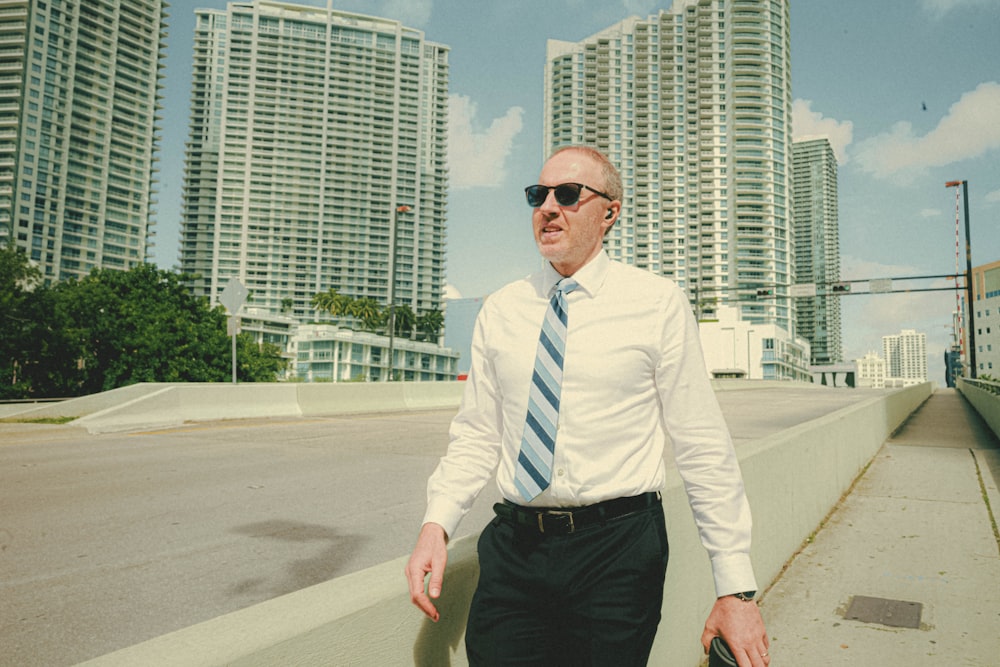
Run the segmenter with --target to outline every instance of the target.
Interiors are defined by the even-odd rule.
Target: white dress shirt
[[[613,261],[603,251],[572,276],[581,286],[568,295],[568,323],[560,407],[551,485],[529,504],[541,507],[573,507],[660,490],[664,483],[664,450],[668,434],[700,535],[712,563],[717,595],[756,589],[750,558],[751,517],[734,448],[705,368],[696,324],[686,296],[671,280]],[[428,482],[428,507],[423,521],[439,523],[450,536],[494,472],[502,496],[523,505],[514,483],[539,332],[554,284],[562,277],[548,264],[546,269],[500,289],[486,300],[476,322],[472,343],[471,366],[460,408],[451,426],[449,449]]]

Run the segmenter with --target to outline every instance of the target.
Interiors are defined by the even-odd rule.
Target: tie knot
[[[579,287],[579,283],[572,278],[567,277],[560,280],[554,287],[554,292],[559,292],[564,295],[570,293]]]

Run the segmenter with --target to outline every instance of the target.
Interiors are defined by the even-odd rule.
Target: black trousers
[[[668,544],[662,505],[658,502],[645,510],[567,535],[547,536],[496,517],[484,530],[478,542],[480,577],[472,603],[466,633],[466,645],[469,662],[473,667],[488,666],[646,666],[660,617],[665,572],[668,558]]]

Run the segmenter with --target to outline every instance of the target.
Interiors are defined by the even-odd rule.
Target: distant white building
[[[775,324],[756,324],[741,320],[738,309],[730,307],[720,307],[717,311],[718,320],[699,322],[700,338],[706,365],[714,378],[735,377],[750,379],[811,381],[812,377],[809,366],[810,352],[809,342],[801,338],[793,339],[785,329]]]
[[[568,145],[584,143],[600,148],[621,171],[624,188],[622,216],[608,232],[604,243],[611,258],[675,280],[701,312],[709,311],[722,297],[737,305],[745,321],[776,324],[793,331],[795,302],[788,292],[796,269],[792,206],[792,74],[790,0],[726,2],[714,0],[659,3],[668,8],[642,18],[634,15],[579,41],[547,40],[544,79],[543,153]]]
[[[388,357],[389,338],[385,335],[354,331],[327,324],[298,325],[290,342],[290,350],[294,358],[292,378],[304,381],[352,382],[383,381],[389,378]],[[431,342],[420,342],[398,337],[393,340],[393,368],[397,380],[415,382],[456,380],[456,367],[459,353]]]
[[[926,334],[917,332],[911,329],[904,329],[899,334],[883,336],[882,340],[884,357],[886,365],[886,386],[906,386],[927,382],[927,367]]]
[[[10,243],[24,251],[48,282],[85,277],[95,268],[127,271],[144,263],[153,239],[163,102],[164,53],[167,39],[168,3],[161,0],[87,0],[83,2],[54,2],[50,0],[5,0],[0,3],[0,246]]]
[[[179,263],[195,293],[216,300],[231,278],[239,278],[253,295],[256,307],[307,321],[334,317],[315,312],[310,299],[332,288],[351,299],[372,298],[380,304],[408,305],[416,314],[439,310],[445,281],[448,184],[447,152],[449,47],[426,40],[424,32],[392,20],[293,2],[258,0],[227,3],[224,9],[195,9],[190,132],[186,145]],[[157,35],[163,30],[129,27],[129,33]],[[112,174],[139,171],[133,159]],[[113,7],[119,2],[103,13],[114,26],[120,21]],[[149,66],[152,91],[156,83],[155,53]],[[145,103],[150,117],[157,113],[157,104]],[[132,195],[119,197],[132,205]],[[88,82],[96,75],[75,78]]]
[[[866,354],[865,357],[856,360],[857,368],[857,386],[860,387],[881,389],[885,388],[886,372],[886,363],[884,359],[875,352],[871,351]]]

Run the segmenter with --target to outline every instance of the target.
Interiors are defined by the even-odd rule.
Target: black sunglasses
[[[550,190],[554,190],[556,202],[561,206],[572,206],[578,203],[582,190],[586,189],[609,200],[614,201],[610,196],[591,187],[580,183],[564,183],[556,186],[532,185],[525,188],[526,201],[532,208],[540,207],[547,198]]]

